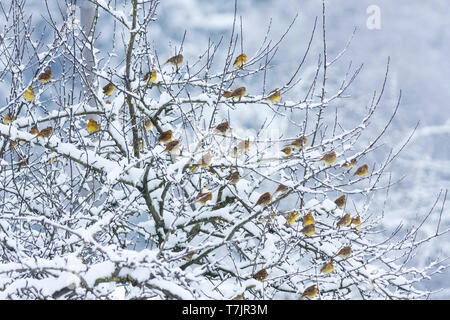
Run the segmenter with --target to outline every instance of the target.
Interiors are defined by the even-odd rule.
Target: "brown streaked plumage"
[[[303,221],[303,226],[305,227],[309,225],[311,225],[315,223],[315,220],[311,212],[309,212],[304,216]]]
[[[284,194],[288,192],[289,190],[290,189],[286,186],[282,184],[279,184],[276,190],[275,189],[275,193],[280,192],[280,194]]]
[[[302,136],[293,141],[290,145],[294,147],[299,150],[307,143],[307,138]]]
[[[5,124],[9,124],[13,122],[16,118],[12,113],[8,112],[5,116],[3,120],[4,125]]]
[[[327,165],[331,165],[335,163],[336,159],[336,154],[333,150],[332,152],[326,154],[319,160],[322,161]]]
[[[341,196],[334,201],[334,202],[339,208],[343,208],[345,206],[346,202],[346,197],[347,196],[343,195]]]
[[[53,132],[53,128],[50,126],[49,126],[45,128],[40,131],[37,136],[38,138],[42,138],[49,137],[51,136]]]
[[[311,299],[315,297],[318,293],[319,292],[315,284],[305,289],[301,296],[302,297],[308,297],[306,298]]]
[[[286,154],[286,156],[290,156],[292,153],[292,149],[290,147],[286,147],[284,148],[280,151]]]
[[[338,252],[335,256],[335,257],[337,256],[343,259],[346,259],[351,255],[352,251],[352,250],[350,246],[346,246],[344,247],[338,251]]]
[[[223,135],[225,135],[229,130],[230,129],[229,124],[228,122],[223,122],[216,126],[214,130],[216,130],[214,131]]]
[[[268,278],[268,274],[266,270],[267,269],[263,269],[259,271],[253,275],[253,278],[259,281],[263,281]]]
[[[358,216],[356,217],[351,219],[351,224],[354,224],[357,230],[358,229],[359,229],[361,225],[361,221],[360,216]]]
[[[351,224],[351,220],[352,221],[350,216],[347,212],[337,223],[337,228],[343,227],[347,227]]]
[[[225,178],[230,181],[229,182],[230,184],[235,185],[239,182],[240,178],[240,175],[238,171],[235,171],[231,173]]]
[[[38,80],[44,83],[49,82],[51,80],[52,76],[52,72],[51,68],[49,68],[44,71],[44,72],[39,75]]]
[[[356,159],[357,158],[353,159],[349,162],[347,162],[341,165],[342,168],[350,169],[353,168],[357,161]]]
[[[280,100],[281,96],[280,91],[279,93],[278,88],[273,90],[269,93],[269,95],[266,99],[271,101],[272,102],[276,102]]]
[[[156,80],[157,74],[155,69],[153,69],[150,73],[150,71],[145,74],[143,81],[154,82]]]
[[[182,54],[178,54],[178,55],[173,56],[166,61],[165,64],[169,63],[177,67],[181,65],[183,61],[183,56]]]
[[[238,98],[240,99],[244,96],[246,91],[246,87],[240,87],[236,89],[231,92],[230,97]]]
[[[39,134],[39,130],[37,126],[36,125],[32,127],[29,133],[33,135],[35,135]]]
[[[174,140],[168,143],[167,144],[164,150],[164,151],[168,151],[170,154],[174,154],[178,152],[180,147],[180,145],[179,140]]]
[[[111,96],[114,91],[114,87],[115,88],[113,83],[109,82],[108,84],[103,87],[103,94],[107,96]]]
[[[365,164],[361,166],[355,171],[354,175],[361,177],[363,177],[368,174],[368,166],[369,165]]]
[[[246,61],[246,54],[242,53],[241,55],[237,56],[233,64],[237,68],[241,67]]]
[[[204,193],[200,193],[197,197],[197,202],[201,204],[201,205],[205,205],[207,201],[212,200],[212,193],[210,192],[206,192]]]
[[[302,228],[300,231],[301,232],[308,237],[310,237],[315,234],[315,227],[314,223],[312,224],[310,224]]]
[[[205,154],[198,160],[197,165],[198,165],[204,168],[208,167],[211,163],[212,159],[211,155],[209,152]]]
[[[158,139],[158,143],[166,143],[172,140],[173,134],[172,130],[168,130],[166,131],[161,133]]]
[[[334,267],[333,262],[329,262],[327,263],[321,268],[320,273],[325,274],[329,274],[333,272],[334,271]]]
[[[272,199],[270,192],[265,192],[267,193],[262,194],[259,198],[255,204],[255,206],[260,205],[264,207],[265,206],[269,205],[271,203]]]

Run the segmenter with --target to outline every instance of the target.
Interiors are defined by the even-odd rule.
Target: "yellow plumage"
[[[333,152],[328,153],[323,156],[323,157],[319,160],[322,161],[327,165],[333,165],[335,163],[336,159],[336,154],[333,150]]]
[[[49,67],[48,69],[44,71],[44,72],[39,75],[38,80],[44,83],[45,83],[50,81],[52,77],[52,71]]]
[[[350,169],[353,168],[357,161],[355,160],[357,159],[353,159],[349,162],[347,162],[341,165],[342,168]]]
[[[345,214],[338,222],[337,224],[337,228],[343,227],[347,227],[351,224],[352,220],[349,214]]]
[[[5,116],[3,120],[4,125],[5,124],[9,124],[13,122],[16,118],[14,115],[8,112]]]
[[[145,75],[143,80],[146,81],[153,83],[156,79],[157,78],[157,74],[155,69],[153,69],[152,72],[147,72]]]
[[[309,212],[304,216],[303,221],[303,226],[305,227],[311,225],[315,223],[315,220],[311,212]]]
[[[35,98],[34,91],[35,90],[31,87],[30,87],[25,91],[24,96],[24,98],[28,101],[33,102]]]
[[[246,61],[246,53],[245,55],[244,53],[236,57],[235,61],[234,62],[234,66],[237,68],[241,67]]]
[[[354,175],[361,177],[366,176],[368,173],[368,168],[367,164],[364,164],[364,165],[360,167],[355,171]]]
[[[306,145],[307,141],[306,137],[299,137],[290,144],[292,146],[299,150],[305,145]]]
[[[321,268],[320,273],[325,274],[329,274],[333,272],[334,270],[334,266],[332,262],[328,262],[330,263],[327,263]]]
[[[111,96],[114,91],[115,87],[114,87],[113,83],[109,82],[111,83],[109,83],[103,87],[103,91],[104,95],[109,96]]]
[[[259,271],[253,275],[253,278],[259,281],[263,281],[268,278],[268,274],[266,270],[267,269],[263,269]]]
[[[281,151],[287,155],[285,156],[290,156],[292,153],[292,149],[290,147],[286,147],[281,150]]]
[[[89,119],[88,123],[87,124],[87,129],[89,133],[94,133],[98,131],[99,130],[99,126],[97,122],[93,119]]]
[[[315,225],[313,224],[309,224],[311,225],[308,225],[302,228],[303,229],[299,232],[301,232],[305,235],[309,237],[310,237],[315,234]]]
[[[300,214],[296,211],[292,211],[294,212],[290,212],[288,215],[287,214],[285,218],[288,224],[291,225],[295,222],[299,215]]]
[[[310,299],[314,298],[318,293],[319,292],[315,284],[311,286],[307,288],[306,288],[302,294],[302,297],[306,297]]]
[[[281,96],[280,92],[276,89],[271,92],[272,94],[269,95],[266,99],[270,100],[272,102],[276,102],[280,100]]]

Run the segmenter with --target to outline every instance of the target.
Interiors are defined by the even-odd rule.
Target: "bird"
[[[359,229],[361,225],[361,221],[360,216],[358,216],[356,217],[351,219],[351,224],[354,224],[357,230],[358,229]]]
[[[292,153],[292,149],[290,147],[286,147],[284,148],[280,151],[286,154],[286,156],[290,156]]]
[[[355,160],[357,159],[353,159],[349,162],[347,162],[341,165],[342,168],[350,169],[353,168],[357,161]]]
[[[238,171],[235,171],[231,173],[225,178],[229,181],[230,184],[235,185],[239,182],[240,178],[240,175]]]
[[[346,202],[346,197],[347,196],[343,195],[341,196],[334,201],[334,202],[339,208],[343,208],[345,206]]]
[[[259,271],[253,275],[253,278],[259,281],[263,281],[268,278],[268,274],[266,270],[267,269],[263,269]]]
[[[236,89],[231,92],[230,97],[239,98],[239,100],[244,96],[246,91],[246,87],[240,87]]]
[[[331,261],[327,263],[321,268],[320,273],[325,274],[329,274],[333,272],[334,270],[334,266],[332,262],[333,261]]]
[[[242,294],[236,296],[231,300],[245,300],[245,292],[242,293]]]
[[[232,91],[225,90],[222,95],[222,96],[226,98],[230,98],[231,97]]]
[[[5,116],[3,120],[4,125],[5,124],[9,124],[13,122],[16,118],[14,115],[9,112],[5,115]]]
[[[232,157],[236,158],[240,156],[244,153],[248,151],[250,148],[250,141],[248,140],[243,140],[238,143],[238,145],[232,148],[231,153]]]
[[[25,158],[21,156],[20,155],[18,159],[18,163],[17,163],[19,168],[28,165],[28,158]]]
[[[39,75],[38,80],[44,83],[49,82],[51,80],[52,76],[52,72],[51,68],[49,68],[44,71],[44,72]]]
[[[322,161],[327,165],[333,165],[335,163],[336,159],[336,154],[333,150],[332,152],[326,154],[319,160]]]
[[[351,247],[350,246],[346,246],[344,247],[338,251],[338,252],[335,256],[335,257],[338,256],[343,259],[346,259],[351,255],[352,251]]]
[[[166,143],[172,140],[173,134],[172,130],[168,130],[166,131],[161,133],[158,139],[158,143]]]
[[[211,154],[208,152],[201,157],[197,163],[197,165],[198,165],[204,168],[208,167],[211,163],[212,157],[211,159]]]
[[[49,137],[51,136],[53,132],[53,128],[50,126],[49,126],[45,128],[40,131],[37,136],[39,138]]]
[[[255,206],[260,205],[264,207],[270,204],[272,200],[272,198],[270,192],[265,192],[267,193],[262,194],[259,198],[255,204]]]
[[[24,98],[28,101],[33,102],[35,98],[34,91],[33,87],[30,86],[25,92],[24,94]]]
[[[178,152],[180,147],[180,145],[179,140],[174,140],[168,143],[163,151],[167,151],[171,154],[174,154]]]
[[[234,62],[234,66],[237,68],[241,67],[246,61],[246,54],[242,53],[241,55],[237,56]]]
[[[93,119],[92,118],[90,119],[89,120],[87,124],[87,129],[89,133],[94,133],[98,131],[99,130],[99,126],[97,122]]]
[[[146,119],[144,125],[146,131],[149,131],[151,129],[152,125],[151,121],[150,119]]]
[[[212,193],[210,192],[206,192],[204,193],[200,193],[197,197],[197,202],[201,204],[201,205],[205,205],[207,201],[212,200]]]
[[[37,126],[36,125],[32,127],[29,133],[33,135],[35,135],[39,134],[39,131]]]
[[[214,131],[222,135],[225,135],[229,130],[230,129],[229,124],[228,122],[225,122],[221,123],[215,127]]]
[[[369,165],[365,164],[361,166],[355,171],[354,175],[361,177],[363,177],[367,175],[368,173],[368,166]]]
[[[311,225],[313,225],[315,222],[315,220],[311,212],[309,212],[304,216],[303,221],[303,226],[305,227]]]
[[[315,297],[318,293],[319,292],[315,284],[305,289],[301,296],[302,297],[308,297],[306,298],[311,299]]]
[[[347,227],[351,224],[351,220],[352,221],[350,216],[347,212],[337,223],[337,228],[340,228],[342,226]]]
[[[166,61],[165,64],[169,63],[177,67],[181,65],[183,61],[183,56],[182,54],[178,54],[178,55],[173,56]]]
[[[111,96],[114,91],[115,88],[113,83],[109,82],[108,84],[103,87],[103,94],[107,96]]]
[[[308,237],[310,237],[315,234],[315,227],[314,223],[303,227],[300,231],[301,232]]]
[[[271,101],[272,102],[276,102],[280,100],[281,96],[280,91],[279,93],[278,88],[273,90],[269,93],[269,95],[266,99]]]
[[[286,217],[285,217],[288,224],[291,225],[294,223],[297,218],[298,218],[299,214],[297,211],[293,211],[286,215]]]
[[[306,145],[307,141],[306,137],[304,137],[302,136],[293,141],[290,145],[291,146],[292,146],[299,150],[305,145]]]
[[[17,147],[17,141],[11,140],[10,143],[10,148],[11,150],[15,150]]]
[[[279,184],[276,190],[275,189],[275,193],[280,192],[280,194],[286,194],[289,190],[290,189],[286,186],[282,184]]]
[[[143,137],[138,137],[138,139],[137,143],[139,148],[142,149],[144,148],[144,142],[142,138]]]
[[[155,69],[153,69],[150,73],[150,71],[146,73],[143,80],[146,81],[153,83],[156,80],[157,74]]]

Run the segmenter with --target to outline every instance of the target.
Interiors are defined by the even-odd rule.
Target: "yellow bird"
[[[296,211],[294,211],[287,214],[285,218],[288,224],[291,225],[295,222],[299,215],[300,214]]]
[[[49,68],[44,71],[44,72],[39,75],[38,80],[44,83],[49,82],[51,80],[52,76],[52,72],[51,68]]]
[[[315,222],[315,220],[311,212],[309,212],[304,216],[303,221],[303,226],[305,227],[311,225],[313,225]]]
[[[255,204],[255,206],[260,205],[264,207],[270,204],[272,200],[272,198],[270,192],[265,192],[267,193],[262,194],[259,198]]]
[[[292,146],[299,150],[305,145],[306,145],[307,141],[306,137],[299,137],[290,144],[290,146]]]
[[[282,184],[279,184],[276,190],[275,189],[275,193],[280,192],[280,194],[286,194],[289,190],[289,188]]]
[[[221,123],[215,127],[214,131],[222,135],[225,135],[229,130],[230,129],[229,124],[228,122],[225,122]]]
[[[349,162],[347,162],[341,165],[342,168],[350,169],[353,168],[357,161],[355,160],[357,159],[353,159]]]
[[[180,147],[180,145],[179,140],[174,140],[168,143],[167,144],[164,150],[164,151],[168,151],[170,154],[174,154],[178,152]]]
[[[278,89],[276,89],[272,90],[269,94],[269,96],[265,99],[267,99],[274,103],[280,100],[281,96],[280,91],[279,93]]]
[[[150,119],[146,119],[144,125],[146,131],[149,131],[151,129],[152,125],[151,121]]]
[[[231,300],[245,300],[245,292],[243,293],[239,295],[238,295]]]
[[[197,197],[197,202],[201,204],[201,205],[205,205],[207,201],[212,200],[212,193],[210,192],[206,192],[204,193],[200,193]]]
[[[355,171],[354,175],[361,177],[363,177],[367,175],[368,173],[368,168],[367,164],[364,164]]]
[[[90,119],[89,120],[87,124],[87,129],[89,133],[94,133],[98,131],[99,130],[99,126],[97,122],[93,119],[92,118]]]
[[[208,152],[201,157],[197,163],[197,165],[198,165],[204,168],[208,167],[211,163],[212,159],[211,154]]]
[[[238,143],[238,145],[232,148],[231,153],[232,157],[236,158],[240,156],[244,153],[248,151],[250,148],[250,142],[249,140],[245,140]]]
[[[354,224],[357,230],[358,229],[359,229],[361,225],[361,221],[360,216],[358,216],[356,217],[351,219],[351,224]]]
[[[5,116],[3,120],[4,124],[9,124],[13,122],[16,118],[14,115],[9,112],[5,115]]]
[[[183,56],[182,54],[178,54],[168,59],[165,63],[165,64],[169,63],[177,67],[181,65],[183,61]]]
[[[158,139],[158,143],[166,143],[172,140],[173,134],[172,130],[168,130],[166,131],[161,133]]]
[[[231,173],[225,178],[229,181],[230,184],[235,185],[240,181],[240,175],[238,171],[235,171]]]
[[[345,206],[346,202],[346,197],[347,196],[343,195],[341,196],[334,201],[336,205],[340,208],[343,208]]]
[[[311,299],[315,297],[318,293],[319,292],[315,284],[305,289],[301,296],[302,297],[308,297],[306,298]]]
[[[227,90],[223,92],[222,96],[226,98],[230,98],[232,93],[232,91],[227,91]]]
[[[198,166],[197,164],[194,164],[190,166],[189,169],[191,172],[195,172],[197,170]]]
[[[231,92],[230,97],[239,98],[239,100],[244,96],[246,91],[246,87],[240,87],[236,89]]]
[[[50,126],[49,126],[45,128],[40,131],[37,136],[38,138],[42,138],[49,137],[51,136],[53,132],[53,128]]]
[[[253,278],[259,281],[263,281],[268,278],[268,274],[266,270],[267,269],[263,269],[259,271],[253,275]]]
[[[286,154],[286,156],[290,156],[292,153],[292,149],[290,147],[286,147],[284,148],[280,151]]]
[[[330,263],[327,263],[321,268],[320,273],[325,274],[329,274],[333,272],[334,270],[334,266],[332,262],[328,262]]]
[[[335,256],[335,257],[338,256],[343,259],[346,259],[351,255],[352,251],[351,247],[350,246],[346,246],[344,247],[338,251],[338,252]]]
[[[38,127],[36,125],[32,127],[30,131],[30,134],[34,135],[38,135],[39,133]]]
[[[24,98],[28,101],[33,102],[35,98],[34,91],[33,87],[29,87],[25,92],[24,94]]]
[[[155,69],[153,69],[152,72],[147,72],[145,75],[143,80],[146,81],[153,83],[156,79],[157,78],[157,74]]]
[[[328,153],[323,156],[323,157],[319,160],[322,161],[327,165],[333,165],[335,163],[336,159],[336,154],[333,150],[333,152]]]
[[[111,96],[114,91],[115,87],[114,87],[113,83],[109,82],[108,84],[103,87],[103,94],[107,96]]]
[[[337,227],[338,229],[343,226],[344,227],[348,227],[351,223],[352,220],[349,214],[347,212],[337,223]]]
[[[241,67],[246,61],[246,53],[245,55],[244,53],[236,57],[235,61],[234,62],[234,66],[237,68]]]
[[[310,224],[306,226],[301,229],[300,232],[301,232],[308,237],[310,237],[315,234],[315,226],[314,224]]]

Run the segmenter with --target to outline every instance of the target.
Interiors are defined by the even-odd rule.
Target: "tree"
[[[417,239],[418,228],[402,233],[400,228],[382,243],[373,240],[382,210],[380,205],[369,200],[376,191],[388,189],[393,183],[385,176],[386,166],[393,161],[400,150],[387,155],[383,162],[372,164],[364,162],[366,154],[378,150],[377,143],[392,121],[400,104],[399,98],[384,129],[366,145],[358,147],[358,140],[369,124],[381,100],[388,77],[389,61],[381,89],[368,103],[366,115],[352,128],[343,128],[336,114],[331,124],[324,119],[333,104],[348,98],[345,93],[362,69],[349,67],[337,92],[327,92],[328,71],[341,55],[331,60],[327,55],[325,2],[322,16],[312,27],[307,49],[289,79],[275,89],[265,87],[272,60],[295,20],[277,42],[266,37],[258,52],[249,53],[244,50],[242,19],[238,24],[237,3],[230,37],[209,45],[197,58],[183,55],[184,37],[171,56],[161,57],[151,39],[151,26],[157,22],[158,1],[128,1],[117,8],[107,1],[89,0],[97,9],[91,29],[89,22],[80,24],[73,4],[65,3],[66,9],[57,14],[47,6],[47,27],[54,33],[51,39],[37,39],[23,1],[15,0],[1,10],[7,23],[1,35],[0,60],[3,65],[2,81],[8,84],[9,95],[0,110],[4,122],[0,124],[2,167],[0,185],[2,200],[0,222],[1,275],[0,298],[29,298],[111,299],[122,293],[126,299],[237,299],[312,298],[330,299],[423,298],[430,293],[415,289],[415,284],[447,267],[437,259],[421,270],[409,267],[408,262],[422,244],[449,231],[436,226],[436,233],[423,239]],[[246,117],[245,108],[261,108],[270,115],[257,132],[233,126],[233,117]],[[311,44],[317,37],[322,42],[323,50],[314,66],[315,75],[310,84],[303,84],[301,77]],[[111,52],[96,49],[96,25],[113,19]],[[289,137],[273,128],[273,122],[289,122],[298,128],[298,134]],[[259,92],[250,92],[245,84],[255,79],[263,79],[263,85]],[[304,98],[288,93],[300,85],[308,87]],[[217,53],[226,48],[226,61],[217,61]],[[114,56],[119,53],[120,64],[116,66]]]

